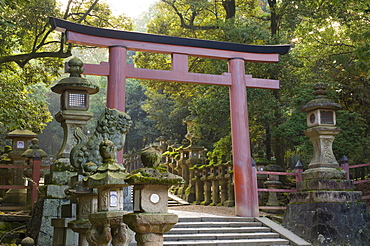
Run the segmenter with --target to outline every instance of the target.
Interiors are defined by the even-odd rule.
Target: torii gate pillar
[[[230,87],[230,108],[231,120],[232,142],[233,163],[234,173],[234,183],[235,203],[236,215],[244,217],[259,217],[257,184],[257,178],[252,166],[250,145],[249,128],[249,124],[246,92],[245,88],[246,84],[245,77],[245,71],[244,60],[240,58],[229,59],[229,71],[231,74],[232,85]]]
[[[106,106],[109,108],[114,108],[120,111],[125,112],[125,96],[122,97],[121,95],[125,95],[126,87],[126,56],[127,51],[124,46],[110,46],[109,49],[109,73],[108,78],[107,91]],[[122,162],[118,160],[118,163],[122,163]]]
[[[252,165],[250,145],[248,115],[247,106],[246,87],[273,89],[279,89],[279,81],[266,79],[256,79],[249,75],[245,75],[245,61],[252,62],[279,62],[279,55],[285,54],[290,50],[290,45],[274,46],[267,46],[249,45],[194,39],[113,30],[81,25],[56,18],[50,18],[51,24],[59,31],[66,32],[68,42],[77,44],[108,48],[110,52],[109,63],[101,63],[100,65],[84,64],[85,74],[108,76],[107,107],[125,111],[125,78],[147,79],[152,80],[182,82],[228,86],[230,91],[230,102],[234,175],[234,186],[236,210],[236,215],[246,217],[259,217],[256,170]],[[126,50],[171,54],[172,58],[172,70],[157,70],[138,68],[126,63]],[[221,75],[190,73],[188,69],[188,56],[201,57],[215,59],[228,60],[229,72]],[[117,162],[122,163],[122,159]]]

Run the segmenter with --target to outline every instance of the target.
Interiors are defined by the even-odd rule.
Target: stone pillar
[[[208,204],[211,206],[215,206],[220,203],[220,191],[219,180],[217,179],[218,173],[218,168],[214,165],[210,167],[211,174],[210,172],[209,180],[211,181],[212,186],[212,203]]]
[[[356,246],[365,245],[370,242],[370,216],[365,203],[361,201],[361,191],[354,191],[353,180],[346,180],[346,172],[340,169],[332,151],[332,144],[335,135],[339,133],[340,129],[335,126],[335,111],[341,108],[341,106],[324,97],[327,93],[324,85],[319,84],[314,87],[316,98],[307,103],[301,110],[307,114],[307,122],[309,129],[304,132],[311,140],[314,148],[312,158],[307,170],[303,174],[303,181],[297,183],[297,188],[298,192],[291,194],[290,204],[288,204],[283,223],[289,229],[293,231],[300,236],[310,241],[315,245],[347,245]]]
[[[201,179],[202,175],[202,171],[200,168],[201,165],[197,165],[192,168],[194,168],[194,172],[195,190],[195,200],[193,203],[193,204],[198,205],[204,200],[204,183]]]
[[[218,168],[218,173],[217,177],[216,177],[219,182],[221,190],[220,191],[220,202],[216,205],[220,206],[224,206],[224,205],[228,198],[228,180],[226,176],[227,171],[227,167],[228,163],[222,163],[224,164],[220,164],[216,167]]]
[[[212,201],[212,193],[211,189],[212,185],[211,181],[209,179],[210,171],[210,167],[209,167],[206,165],[205,164],[202,168],[202,175],[200,179],[203,182],[204,186],[204,199],[201,203],[201,205],[209,205]]]
[[[224,204],[225,206],[230,207],[234,206],[235,205],[234,192],[233,171],[233,166],[231,163],[227,165],[227,172],[225,175],[225,176],[228,180],[228,199]]]
[[[280,188],[282,184],[279,180],[279,175],[269,174],[268,176],[268,180],[264,183],[268,189],[276,189]],[[267,206],[274,207],[278,207],[279,205],[278,199],[277,196],[277,192],[269,191],[268,194],[268,200],[266,204]],[[266,166],[265,170],[268,171],[276,172],[280,172],[284,171],[283,168],[278,165],[274,164],[273,164]],[[282,210],[278,209],[269,209],[268,212],[278,214],[283,212]]]

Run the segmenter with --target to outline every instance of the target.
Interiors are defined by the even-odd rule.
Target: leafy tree
[[[41,83],[48,87],[57,76],[62,65],[62,59],[71,56],[72,45],[66,45],[64,36],[54,33],[48,22],[48,17],[52,16],[62,18],[80,23],[104,27],[132,29],[130,19],[124,16],[114,17],[107,4],[96,0],[85,0],[81,1],[69,0],[66,9],[62,11],[53,0],[5,0],[0,2],[0,8],[4,11],[0,11],[0,32],[1,36],[0,43],[0,74],[3,79],[0,85],[0,98],[4,101],[0,107],[0,133],[5,133],[16,128],[27,128],[39,132],[44,128],[46,123],[50,120],[50,114],[47,109],[45,98],[38,94],[37,100],[31,95],[34,91],[33,85]]]

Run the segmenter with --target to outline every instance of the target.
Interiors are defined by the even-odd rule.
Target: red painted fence
[[[38,189],[40,185],[40,169],[48,169],[51,167],[47,166],[41,166],[41,159],[36,160],[36,157],[33,161],[33,165],[0,165],[0,168],[13,169],[32,169],[32,178],[28,186],[14,185],[0,185],[0,189],[31,189],[31,197],[30,206],[33,207],[38,198]],[[22,207],[14,207],[14,208],[10,206],[9,207],[5,207],[1,206],[0,210],[13,210],[22,209]],[[26,208],[30,207],[29,206],[29,205],[25,207]]]

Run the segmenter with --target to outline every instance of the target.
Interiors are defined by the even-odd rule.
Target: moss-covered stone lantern
[[[115,155],[116,149],[114,143],[108,139],[104,139],[100,144],[99,150],[103,160],[103,164],[99,167],[90,175],[84,179],[83,184],[85,187],[98,189],[98,212],[93,213],[88,216],[92,226],[86,233],[86,238],[90,245],[108,246],[111,242],[113,245],[128,245],[133,239],[133,233],[123,222],[123,215],[129,213],[123,210],[123,187],[128,186],[128,184],[124,181],[128,174],[123,166],[115,162]],[[92,163],[86,163],[84,167],[85,168],[94,164]]]
[[[149,148],[142,152],[141,157],[144,167],[131,172],[130,175],[126,178],[126,182],[134,186],[134,213],[127,214],[123,216],[123,220],[136,234],[135,238],[138,246],[163,246],[163,234],[171,229],[178,221],[178,216],[171,213],[167,213],[168,195],[168,186],[176,184],[183,183],[184,181],[182,177],[170,173],[164,168],[159,167],[161,156],[159,152],[152,148]]]
[[[89,95],[95,94],[99,92],[99,88],[88,80],[82,77],[81,78],[83,62],[79,58],[75,57],[68,61],[69,68],[68,71],[70,73],[70,77],[61,79],[56,85],[51,88],[52,91],[61,95],[61,110],[55,116],[56,120],[61,123],[64,130],[64,138],[62,147],[58,155],[58,160],[69,163],[70,152],[73,147],[74,139],[74,133],[77,127],[84,128],[88,120],[92,118],[93,113],[87,111],[89,108]]]

